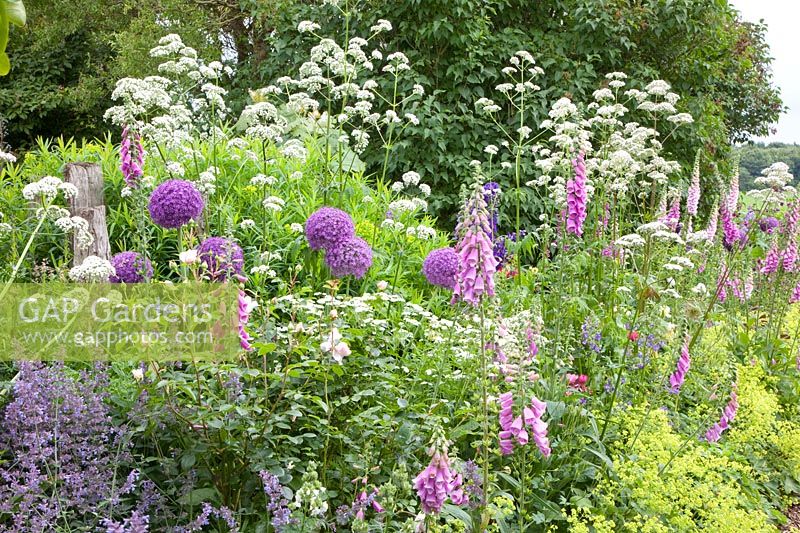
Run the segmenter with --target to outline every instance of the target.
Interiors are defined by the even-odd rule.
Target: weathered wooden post
[[[104,185],[101,167],[94,163],[67,163],[64,172],[65,181],[74,185],[78,191],[77,197],[70,199],[69,204],[71,215],[81,217],[88,221],[89,229],[94,238],[93,244],[87,248],[78,247],[76,236],[73,236],[74,265],[81,265],[87,256],[94,255],[106,259],[110,258],[109,238],[106,222],[106,212],[103,189]]]

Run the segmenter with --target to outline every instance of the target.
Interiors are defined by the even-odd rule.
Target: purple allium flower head
[[[568,180],[566,184],[567,204],[568,217],[566,223],[567,232],[572,233],[579,237],[583,235],[583,224],[587,215],[586,168],[584,160],[584,154],[581,152],[572,162],[575,174],[573,179]]]
[[[365,240],[358,237],[352,237],[352,238],[341,241],[326,250],[325,257],[325,262],[335,277],[341,278],[350,274],[358,279],[363,277],[371,266],[373,257],[371,248]]]
[[[429,253],[423,262],[422,271],[425,277],[429,283],[452,290],[455,284],[458,267],[458,256],[455,250],[449,247],[434,250]]]
[[[765,217],[759,220],[759,227],[761,231],[768,234],[772,234],[775,229],[779,226],[779,221],[774,217]]]
[[[229,277],[241,274],[244,265],[243,252],[240,246],[231,240],[221,237],[210,237],[201,243],[197,250],[197,255],[200,261],[205,265],[206,269],[205,273],[212,281],[225,281]]]
[[[473,305],[477,305],[485,295],[490,297],[494,295],[494,276],[497,266],[489,236],[490,229],[485,201],[481,189],[477,189],[472,195],[467,202],[456,230],[460,240],[456,247],[459,260],[451,303],[455,303],[460,299]]]
[[[722,434],[729,426],[734,419],[738,408],[738,399],[735,389],[731,391],[729,402],[723,410],[720,420],[709,428],[705,435],[707,442],[718,442]]]
[[[148,207],[152,220],[161,227],[173,229],[178,228],[199,217],[204,207],[204,202],[200,193],[191,182],[178,179],[172,179],[166,181],[157,187],[151,194]]]
[[[149,259],[142,257],[139,253],[132,251],[124,251],[113,256],[110,261],[115,270],[115,275],[110,276],[109,281],[112,283],[141,283],[153,277],[153,268]]]
[[[321,249],[327,250],[346,240],[352,239],[355,235],[355,227],[349,214],[341,210],[330,207],[322,207],[309,216],[305,225],[305,232],[310,248],[316,251]]]
[[[122,139],[120,147],[120,152],[121,164],[120,168],[127,186],[131,188],[138,188],[139,181],[143,174],[144,152],[141,142],[140,136],[136,133],[132,132],[127,125],[122,132]]]
[[[698,151],[693,169],[691,182],[687,194],[687,213],[692,216],[697,216],[701,191],[700,182],[700,152]]]
[[[670,392],[677,394],[679,393],[684,382],[687,373],[690,367],[691,360],[689,351],[688,342],[688,336],[682,347],[680,356],[678,360],[676,370],[670,375]]]

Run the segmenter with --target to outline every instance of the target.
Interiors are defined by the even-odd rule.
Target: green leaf
[[[0,0],[0,76],[6,75],[10,70],[10,61],[5,51],[7,46],[9,34],[9,25],[23,26],[26,22],[26,14],[24,6],[21,0]]]

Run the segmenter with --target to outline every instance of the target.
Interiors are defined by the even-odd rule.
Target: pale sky
[[[744,20],[756,22],[762,18],[768,27],[767,41],[770,46],[771,54],[774,59],[772,64],[775,84],[781,89],[781,96],[785,105],[789,107],[788,112],[782,115],[777,125],[777,133],[764,140],[782,142],[800,142],[800,31],[798,27],[800,20],[800,3],[796,0],[730,0],[730,4],[740,11]]]

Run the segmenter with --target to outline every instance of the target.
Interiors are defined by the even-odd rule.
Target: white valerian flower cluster
[[[432,239],[436,237],[436,230],[430,226],[422,225],[416,226],[410,226],[406,228],[406,233],[408,236],[417,238],[421,240],[428,240]]]
[[[285,201],[281,198],[276,196],[269,196],[263,200],[262,204],[265,209],[273,211],[278,212],[282,211],[285,205]]]
[[[409,213],[417,211],[426,211],[428,206],[427,202],[420,198],[411,198],[409,199],[401,199],[391,202],[388,207],[389,211],[395,216],[405,213]]]
[[[14,164],[17,160],[16,156],[9,152],[6,152],[0,149],[0,164]]]
[[[108,282],[110,277],[117,273],[109,261],[93,255],[89,255],[81,264],[70,269],[68,275],[71,280],[78,282],[88,282],[101,283]]]
[[[195,134],[201,138],[213,136],[225,137],[216,124],[226,119],[229,112],[225,99],[227,91],[219,85],[223,77],[232,75],[234,70],[218,61],[207,63],[199,58],[196,50],[185,45],[177,34],[170,34],[160,39],[158,45],[150,50],[150,57],[166,59],[157,67],[160,75],[141,78],[123,78],[118,81],[111,98],[119,104],[108,109],[105,114],[106,119],[119,126],[130,126],[146,138],[169,147],[176,147],[192,139]]]
[[[10,234],[13,230],[13,227],[8,223],[4,222],[0,222],[0,237]],[[1,211],[0,214],[0,220],[1,220],[6,217],[5,216]]]
[[[68,216],[68,212],[66,216],[61,216],[55,220],[55,225],[61,230],[66,233],[74,232],[76,239],[76,244],[82,249],[86,249],[94,243],[94,237],[90,231],[88,222],[84,218],[77,216]]]
[[[793,175],[789,171],[789,166],[785,163],[781,162],[777,162],[762,170],[762,175],[756,178],[753,182],[757,185],[777,191],[780,191],[794,179]]]
[[[216,190],[216,177],[219,171],[216,167],[212,166],[207,169],[207,170],[200,173],[195,183],[197,190],[201,193],[207,196],[213,195]]]
[[[78,194],[78,190],[73,184],[63,182],[60,178],[52,176],[45,176],[37,181],[27,184],[23,189],[22,194],[25,199],[31,201],[40,201],[44,203],[49,203],[55,200],[60,193],[67,199],[75,198]]]
[[[528,186],[544,188],[558,208],[564,208],[566,199],[566,182],[574,176],[573,161],[578,153],[583,153],[587,174],[587,195],[590,201],[596,188],[624,197],[632,193],[642,198],[650,194],[653,186],[666,184],[669,176],[681,171],[680,164],[661,155],[663,148],[660,131],[626,118],[634,110],[667,115],[667,123],[674,127],[692,122],[691,115],[676,113],[674,106],[679,99],[666,82],[657,80],[647,85],[645,90],[629,89],[623,92],[627,77],[624,73],[615,72],[606,75],[606,85],[592,93],[593,101],[583,109],[567,98],[560,98],[554,104],[539,128],[553,133],[547,140],[531,147],[530,151],[541,174],[538,178],[527,182]]]

